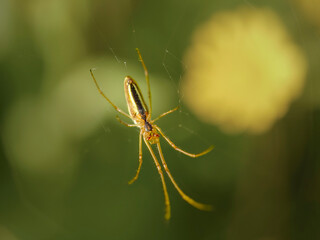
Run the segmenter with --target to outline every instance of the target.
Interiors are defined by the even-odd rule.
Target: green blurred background
[[[320,239],[320,156],[319,152],[320,94],[319,76],[320,36],[320,4],[316,1],[283,0],[261,1],[246,0],[210,1],[190,1],[166,0],[162,1],[62,0],[1,0],[0,5],[0,131],[1,135],[0,156],[0,240],[70,239],[259,239],[263,240],[296,239]],[[268,8],[278,15],[291,39],[303,53],[307,63],[307,70],[300,96],[290,102],[288,111],[267,130],[258,134],[243,131],[232,133],[225,131],[215,124],[204,122],[186,106],[181,91],[184,73],[188,70],[183,61],[186,50],[191,44],[191,37],[196,28],[215,14],[234,10],[242,7],[253,9]],[[135,78],[145,94],[146,87],[142,68],[135,52],[136,46],[140,49],[150,74],[154,117],[180,104],[180,110],[161,120],[158,124],[177,145],[190,152],[199,152],[214,143],[216,149],[199,159],[191,159],[175,151],[162,140],[162,148],[169,167],[177,182],[186,193],[198,201],[213,204],[214,212],[202,212],[184,202],[166,177],[172,210],[172,218],[169,223],[164,221],[164,199],[160,179],[149,152],[143,147],[143,164],[139,180],[130,186],[126,183],[134,176],[138,163],[138,131],[119,124],[115,118],[116,112],[99,94],[89,74],[89,68],[96,68],[95,75],[107,96],[126,111],[123,89],[123,79],[127,74]]]

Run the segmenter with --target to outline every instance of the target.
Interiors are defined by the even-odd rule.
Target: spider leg
[[[135,124],[129,124],[123,121],[118,117],[120,116],[116,116],[116,119],[122,124],[128,127],[137,127],[137,125]]]
[[[214,147],[213,145],[209,147],[209,148],[204,151],[200,153],[196,154],[189,153],[181,149],[174,144],[162,131],[158,126],[154,125],[154,126],[160,133],[164,138],[175,150],[180,152],[190,157],[194,158],[199,157],[206,154],[211,151]]]
[[[165,219],[168,220],[169,220],[171,215],[170,204],[169,198],[166,185],[163,174],[161,167],[150,145],[146,139],[144,137],[144,141],[147,146],[154,161],[161,178],[162,183],[163,187],[164,194],[165,200]]]
[[[179,109],[179,106],[177,106],[177,107],[166,112],[162,114],[155,119],[151,121],[153,123],[157,121],[161,118]]]
[[[174,186],[183,199],[191,205],[201,210],[211,211],[212,210],[212,206],[210,205],[200,203],[194,200],[185,194],[180,188],[175,181],[169,170],[165,160],[161,149],[160,142],[158,142],[157,145],[158,150],[162,164],[166,172]]]
[[[146,80],[148,88],[148,92],[149,104],[149,114],[151,117],[152,110],[151,93],[149,80],[149,76],[148,71],[142,57],[139,49],[137,47],[136,49],[137,53],[139,57],[140,62],[141,62],[143,67]]]
[[[119,112],[121,114],[131,119],[131,117],[129,115],[119,108],[109,100],[100,88],[94,76],[93,71],[95,69],[90,69],[90,72],[96,86],[100,94],[113,106],[115,110]]]
[[[131,184],[136,181],[139,175],[143,160],[142,162],[142,133],[140,130],[139,139],[139,164],[136,174],[128,183],[129,184]]]

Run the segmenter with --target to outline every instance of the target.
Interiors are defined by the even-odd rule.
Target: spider
[[[165,203],[165,219],[169,221],[171,214],[170,203],[163,172],[158,160],[151,146],[155,144],[157,147],[158,151],[163,167],[172,183],[178,192],[184,200],[197,209],[210,211],[213,207],[210,205],[200,203],[194,200],[184,193],[177,184],[170,172],[164,158],[159,139],[161,135],[175,150],[193,158],[199,157],[209,152],[214,148],[211,146],[203,152],[197,154],[193,154],[185,151],[176,146],[163,132],[155,123],[159,119],[177,110],[179,107],[170,110],[162,114],[154,120],[151,120],[152,106],[151,99],[151,95],[148,71],[138,48],[136,49],[139,59],[143,67],[148,89],[149,110],[144,100],[138,85],[132,77],[126,75],[124,82],[124,89],[126,100],[128,107],[129,114],[126,113],[109,100],[109,99],[102,91],[97,82],[93,73],[93,69],[89,69],[94,82],[99,92],[113,107],[117,111],[122,115],[132,120],[135,124],[129,124],[123,121],[116,115],[116,119],[122,124],[128,127],[136,127],[140,128],[139,141],[139,163],[136,175],[127,183],[131,184],[138,179],[142,163],[142,140],[144,141],[153,159],[161,178],[164,193]]]

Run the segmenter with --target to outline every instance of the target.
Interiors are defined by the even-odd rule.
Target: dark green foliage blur
[[[320,239],[320,89],[319,80],[320,26],[308,19],[295,1],[238,1],[174,0],[154,1],[70,0],[44,1],[2,0],[0,4],[0,234],[0,240],[157,239],[224,239],[237,240]],[[183,96],[179,95],[180,80],[185,70],[182,62],[185,50],[190,44],[192,33],[196,27],[215,13],[235,9],[242,6],[254,8],[265,7],[273,9],[280,17],[293,39],[304,52],[308,63],[307,80],[301,96],[292,103],[287,114],[268,131],[259,135],[225,133],[216,126],[203,123],[184,105]],[[190,196],[200,202],[212,204],[215,211],[205,212],[195,209],[183,200],[166,177],[173,218],[167,223],[164,219],[164,196],[159,175],[147,148],[143,146],[143,164],[139,179],[132,185],[126,184],[134,175],[138,166],[138,130],[120,125],[115,118],[117,114],[98,93],[89,73],[90,68],[96,67],[97,79],[102,82],[105,93],[125,110],[122,82],[126,75],[132,75],[142,86],[142,91],[146,93],[143,71],[135,51],[136,46],[140,49],[150,74],[154,117],[178,105],[182,109],[159,121],[159,125],[178,146],[190,152],[199,152],[213,144],[216,149],[201,158],[193,159],[175,151],[161,138],[162,149],[171,172],[182,189]],[[107,81],[103,71],[114,77]]]

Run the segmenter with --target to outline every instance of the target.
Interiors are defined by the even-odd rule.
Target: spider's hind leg
[[[137,127],[137,125],[135,124],[129,124],[123,121],[118,117],[120,116],[116,116],[116,118],[119,122],[127,127]]]

